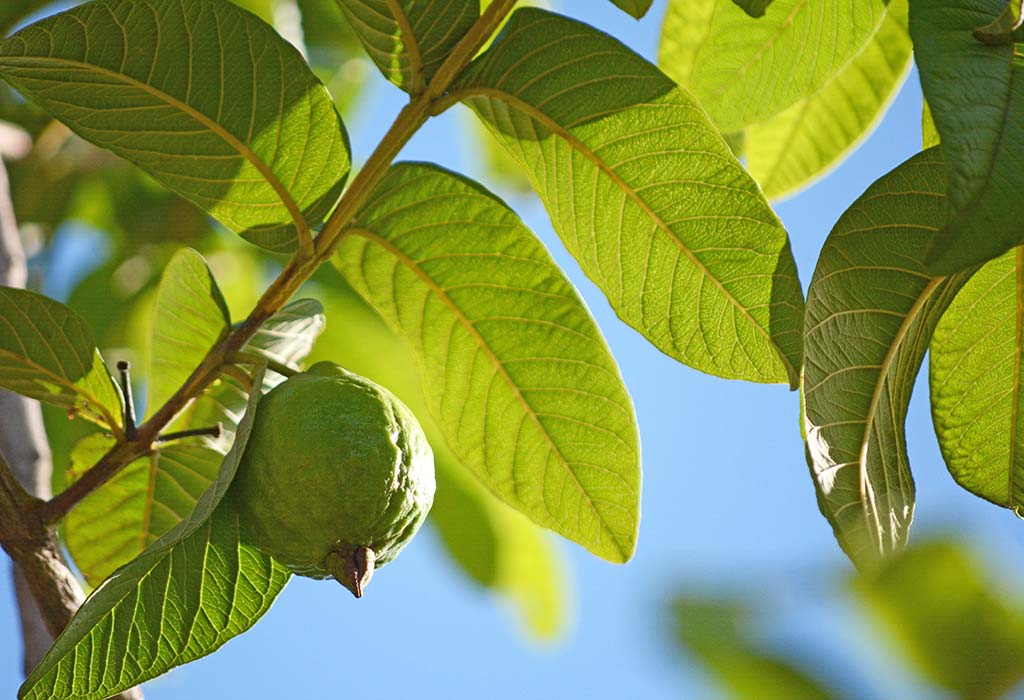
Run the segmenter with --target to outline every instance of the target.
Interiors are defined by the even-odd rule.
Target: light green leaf
[[[120,392],[114,384],[96,347],[90,330],[84,321],[69,307],[39,294],[19,289],[0,287],[0,387],[61,407],[69,412],[108,427],[120,430],[121,406]]]
[[[924,92],[945,151],[949,184],[949,216],[945,231],[936,238],[928,259],[932,270],[946,274],[993,258],[1024,241],[1024,203],[1015,185],[1024,167],[1024,59],[1015,58],[1014,44],[985,45],[973,37],[972,28],[990,23],[1005,6],[998,0],[915,0],[911,5],[910,28]]]
[[[154,413],[178,390],[213,347],[229,331],[230,319],[226,303],[206,262],[197,251],[185,248],[177,252],[165,268],[156,296],[152,316],[150,351],[149,414]]]
[[[616,40],[588,26],[543,10],[518,9],[504,33],[455,86],[450,97],[470,105],[529,174],[566,246],[606,295],[619,316],[669,356],[707,373],[729,378],[796,384],[801,355],[802,295],[786,232],[754,182],[736,160],[700,105],[659,71]]]
[[[817,92],[803,99],[776,116],[747,128],[747,168],[771,199],[791,194],[825,174],[867,137],[881,119],[909,71],[912,48],[907,29],[907,0],[892,0],[877,32],[858,55]]]
[[[941,140],[938,133],[930,108],[925,99],[922,106],[922,145],[925,150],[934,146],[940,145]]]
[[[388,80],[411,94],[418,94],[479,16],[479,0],[336,0],[372,59]]]
[[[933,149],[911,159],[872,185],[843,215],[824,244],[808,293],[802,401],[809,463],[823,513],[831,523],[841,546],[858,566],[870,567],[880,557],[902,548],[913,516],[914,487],[906,452],[904,421],[914,381],[937,321],[966,279],[966,273],[949,278],[930,275],[923,260],[936,231],[942,228],[945,214],[944,167],[939,150]]]
[[[88,140],[126,158],[251,241],[276,251],[294,248],[296,228],[318,223],[336,202],[349,169],[347,137],[330,97],[294,48],[261,21],[231,3],[217,0],[97,0],[45,19],[0,43],[0,75],[33,101]]]
[[[611,0],[616,6],[637,19],[642,18],[650,8],[654,0]]]
[[[313,299],[301,299],[287,305],[264,323],[243,348],[244,352],[296,368],[310,353],[326,322],[321,303]],[[235,378],[223,374],[207,392],[193,403],[187,414],[186,428],[199,428],[221,424],[223,428],[222,436],[211,444],[225,451],[234,439],[234,432],[246,408],[249,392]],[[285,379],[274,372],[267,372],[262,384],[264,394]]]
[[[885,16],[886,2],[879,0],[844,2],[837,0],[774,0],[763,17],[754,20],[730,0],[670,0],[663,30],[658,63],[674,79],[689,89],[700,101],[717,126],[724,131],[735,131],[768,119],[821,89],[851,62],[874,35]]]
[[[249,436],[259,395],[254,394],[230,452],[225,458],[215,481],[203,494],[192,513],[138,557],[117,571],[90,595],[59,638],[19,691],[22,700],[100,700],[211,652],[250,627],[263,615],[290,577],[287,569],[241,539],[239,518],[232,501],[225,496]],[[262,369],[255,379],[262,381]]]
[[[331,320],[310,361],[330,360],[388,387],[414,412],[426,432],[434,453],[438,487],[430,518],[450,556],[469,578],[513,603],[529,633],[545,639],[561,633],[567,622],[569,604],[562,561],[546,533],[490,494],[452,452],[425,402],[419,373],[409,347],[386,326],[381,318],[339,278],[334,286],[321,294]],[[359,343],[351,343],[351,337],[359,337]]]
[[[956,481],[972,493],[1005,507],[1018,509],[1024,506],[1024,420],[1022,416],[1022,365],[1024,349],[1024,249],[1016,248],[983,266],[961,290],[938,324],[931,344],[930,363],[930,382],[933,420],[945,461]]]
[[[64,522],[65,541],[77,567],[90,585],[96,586],[117,569],[126,564],[187,516],[195,506],[198,499],[215,479],[224,455],[201,444],[180,443],[158,448],[153,453],[126,466],[112,479],[87,497],[70,512]],[[99,460],[115,443],[111,438],[102,434],[93,434],[79,442],[72,451],[71,481],[79,477]]]
[[[632,406],[613,358],[583,302],[541,245],[510,209],[481,186],[430,165],[404,164],[391,168],[343,238],[334,260],[348,281],[412,347],[419,361],[428,403],[454,452],[496,495],[534,520],[613,562],[627,561],[634,551],[639,518],[640,472],[638,438]]]
[[[1024,656],[1024,607],[1012,591],[1003,591],[990,577],[982,575],[983,568],[966,547],[944,542],[930,542],[910,549],[886,563],[876,575],[856,582],[854,586],[879,630],[886,633],[888,642],[883,649],[907,661],[925,677],[949,691],[950,697],[989,700],[1010,697],[1024,676],[1020,661]]]
[[[676,635],[682,647],[695,658],[728,695],[731,700],[828,700],[835,696],[814,678],[793,664],[763,649],[757,638],[755,614],[738,600],[711,599],[687,595],[677,599],[674,606]]]

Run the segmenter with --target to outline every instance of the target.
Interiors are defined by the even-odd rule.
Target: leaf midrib
[[[492,98],[502,101],[540,123],[565,141],[614,182],[656,225],[677,247],[697,269],[701,276],[711,281],[727,301],[735,307],[775,351],[775,355],[781,362],[791,383],[798,373],[785,353],[768,332],[710,271],[669,226],[628,183],[590,149],[567,130],[544,113],[519,97],[495,88],[474,86],[453,91],[445,100],[452,103],[480,96]]]
[[[468,331],[480,348],[490,360],[525,411],[545,437],[549,446],[572,478],[583,498],[597,517],[603,528],[624,560],[628,558],[629,554],[600,512],[548,431],[507,371],[503,364],[470,320],[439,284],[410,257],[387,239],[373,231],[362,227],[356,227],[345,230],[343,237],[358,236],[378,245],[394,256],[427,285],[432,292],[448,307],[461,326]]]
[[[228,131],[221,125],[201,112],[175,97],[127,75],[94,64],[55,57],[29,57],[7,56],[0,58],[0,66],[6,63],[19,67],[28,67],[54,64],[61,66],[84,69],[122,82],[154,97],[195,120],[229,145],[243,158],[254,166],[272,188],[288,211],[297,230],[301,233],[307,227],[301,210],[288,191],[266,163],[243,142]]]
[[[409,87],[410,94],[415,95],[422,91],[425,85],[424,67],[421,50],[407,15],[400,5],[398,0],[387,0],[393,16],[404,41],[405,50],[408,58],[411,83]]]

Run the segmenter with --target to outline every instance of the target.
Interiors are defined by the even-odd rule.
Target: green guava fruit
[[[420,528],[432,504],[435,488],[433,455],[422,429],[408,408],[385,388],[329,362],[322,362],[276,386],[259,402],[250,438],[240,462],[234,486],[247,539],[298,574],[319,579],[333,577],[359,598],[375,570],[393,559]]]

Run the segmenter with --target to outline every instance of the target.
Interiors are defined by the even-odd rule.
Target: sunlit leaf
[[[405,164],[394,167],[379,185],[338,248],[336,263],[352,286],[380,312],[396,332],[410,342],[420,362],[428,404],[454,451],[495,494],[536,521],[612,561],[626,561],[634,551],[639,512],[640,466],[634,413],[615,363],[586,307],[536,238],[500,200],[476,184],[429,165]]]
[[[171,260],[166,267],[158,289],[153,313],[150,355],[149,412],[153,413],[178,390],[213,347],[229,331],[230,321],[226,303],[203,257],[193,249],[181,249]]]
[[[1013,44],[982,44],[972,34],[972,29],[991,22],[1005,6],[997,0],[916,0],[911,3],[910,28],[924,92],[945,151],[949,184],[949,217],[945,231],[936,238],[929,259],[932,270],[949,273],[993,258],[1024,241],[1024,203],[1015,184],[1024,168],[1024,59],[1015,56]]]
[[[450,98],[466,101],[528,173],[564,243],[606,295],[616,312],[666,354],[705,372],[729,378],[796,384],[801,352],[802,294],[785,231],[758,187],[737,161],[700,106],[653,66],[614,39],[578,22],[541,10],[528,8],[517,11],[503,34],[456,85]]]
[[[120,394],[113,382],[96,347],[90,330],[82,319],[68,307],[44,296],[24,290],[0,287],[0,387],[55,405],[100,424],[119,428],[121,415]]]
[[[317,224],[337,200],[349,168],[347,137],[329,94],[317,80],[296,50],[264,23],[231,3],[214,0],[102,0],[82,5],[34,24],[0,43],[0,76],[86,139],[135,163],[169,188],[208,211],[228,227],[262,246],[285,251],[295,245],[295,225]]]
[[[255,394],[232,447],[212,485],[203,494],[193,512],[138,557],[110,576],[86,601],[20,690],[18,698],[36,700],[99,700],[157,676],[174,667],[213,652],[231,638],[245,631],[263,615],[290,577],[289,571],[241,538],[239,516],[227,493],[250,431],[259,394]]]
[[[751,18],[731,0],[669,0],[658,61],[666,72],[694,93],[718,127],[724,131],[735,131],[770,118],[821,89],[854,59],[877,30],[884,17],[887,3],[882,0],[864,0],[849,3],[832,0],[774,0],[759,19]]]
[[[362,41],[368,53],[389,81],[413,94],[420,92],[454,47],[472,25],[479,15],[479,0],[337,0],[350,25]]]
[[[76,566],[89,584],[96,586],[114,571],[134,558],[189,514],[202,494],[215,479],[224,455],[201,444],[180,443],[163,447],[123,468],[115,477],[88,496],[69,513],[64,522],[65,540]],[[72,451],[71,481],[79,477],[102,457],[113,444],[113,439],[101,434],[95,434],[82,440]]]
[[[944,165],[939,150],[933,149],[911,159],[873,184],[841,217],[823,246],[808,293],[802,401],[809,462],[822,512],[830,522],[841,545],[855,563],[869,568],[879,557],[900,549],[906,541],[914,509],[914,486],[907,458],[904,422],[913,384],[937,321],[966,279],[966,273],[948,278],[929,274],[924,257],[945,216]]]
[[[933,420],[946,463],[957,482],[973,493],[1007,508],[1024,508],[1024,424],[1022,414],[1022,366],[1024,350],[1024,249],[1016,248],[983,266],[960,291],[936,328],[930,350],[930,382]]]
[[[910,67],[912,46],[907,30],[907,0],[891,0],[879,29],[857,56],[819,90],[769,120],[750,126],[746,132],[747,167],[769,197],[774,198],[790,194],[825,174],[870,134],[897,93]]]

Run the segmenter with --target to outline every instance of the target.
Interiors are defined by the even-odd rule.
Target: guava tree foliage
[[[1,118],[22,127],[36,143],[27,160],[11,167],[18,217],[48,232],[69,219],[109,231],[114,253],[63,302],[23,289],[0,287],[0,386],[56,408],[47,421],[54,454],[69,468],[52,500],[32,500],[0,463],[0,540],[42,599],[48,570],[38,560],[59,560],[55,529],[93,592],[75,615],[57,610],[47,621],[60,637],[20,690],[23,698],[105,698],[212,651],[256,622],[289,580],[290,571],[250,541],[231,486],[264,394],[314,360],[328,359],[390,387],[416,412],[434,449],[438,486],[432,520],[456,563],[473,579],[518,602],[533,629],[543,634],[558,626],[558,564],[535,526],[546,528],[612,562],[627,562],[636,550],[641,498],[640,450],[635,415],[614,358],[580,295],[533,232],[487,187],[433,163],[395,162],[404,146],[430,118],[464,104],[492,141],[491,164],[535,189],[561,241],[625,323],[678,362],[714,376],[799,387],[807,457],[821,510],[854,563],[868,569],[906,542],[915,501],[902,424],[915,377],[929,347],[935,429],[953,478],[974,494],[1015,511],[1023,504],[1024,456],[1018,455],[1024,297],[1024,200],[1014,192],[1024,153],[1020,3],[1001,0],[735,0],[669,0],[657,66],[580,19],[503,0],[94,0],[47,14],[45,0],[15,0],[0,7],[0,40]],[[924,151],[879,180],[840,218],[825,243],[805,301],[786,231],[768,201],[800,190],[832,168],[872,130],[907,74],[915,56],[927,102]],[[364,74],[358,52],[409,98],[378,145],[350,142],[341,116],[357,102]],[[146,411],[136,417],[128,364],[119,361],[115,380],[99,350],[126,348],[145,367]],[[645,16],[652,0],[611,0],[636,19]],[[277,275],[265,285],[252,273],[270,265]]]

